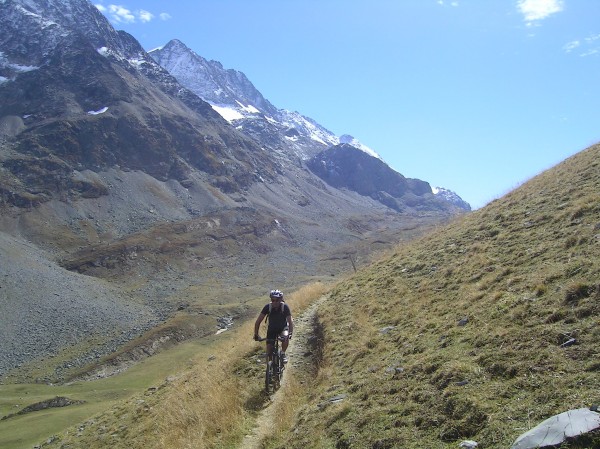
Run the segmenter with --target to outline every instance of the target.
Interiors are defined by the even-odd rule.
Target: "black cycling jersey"
[[[275,331],[280,332],[287,326],[287,322],[286,318],[291,315],[291,310],[287,304],[283,303],[283,307],[278,308],[280,309],[271,308],[271,312],[269,314],[269,304],[265,305],[262,310],[261,313],[268,316],[268,331]]]

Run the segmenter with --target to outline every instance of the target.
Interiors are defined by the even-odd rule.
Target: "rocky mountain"
[[[242,72],[224,69],[221,63],[207,60],[196,53],[179,40],[172,40],[163,47],[151,51],[150,55],[183,85],[211,104],[214,109],[237,128],[252,136],[262,145],[266,146],[275,154],[282,153],[307,161],[319,154],[320,159],[326,158],[337,159],[341,154],[324,155],[330,147],[342,144],[353,146],[368,155],[372,159],[380,159],[367,162],[367,166],[380,168],[390,175],[388,179],[401,180],[405,178],[385,164],[377,153],[348,134],[338,137],[315,121],[298,113],[276,108],[260,93]],[[401,210],[403,198],[399,197],[389,201],[387,191],[365,193],[363,189],[354,189],[356,183],[348,182],[343,186],[361,194],[371,196],[394,210]],[[454,193],[446,189],[439,189],[447,195],[440,195],[439,207],[448,206],[447,202],[461,209],[470,210],[470,206]],[[360,177],[373,178],[377,174],[359,168]],[[436,195],[430,188],[413,192],[420,196],[426,193]],[[356,160],[345,161],[348,174],[353,171],[350,167]],[[316,165],[308,163],[308,167],[312,170]]]
[[[372,198],[399,212],[403,211],[407,207],[411,207],[429,210],[437,208],[442,210],[448,208],[450,203],[446,201],[442,201],[434,195],[429,183],[416,179],[408,179],[392,169],[382,161],[348,144],[341,144],[321,152],[308,161],[308,167],[322,179],[330,185],[337,188],[346,188]]]
[[[214,109],[237,128],[252,136],[275,153],[286,154],[301,159],[305,159],[328,147],[339,143],[339,139],[331,132],[314,121],[298,113],[276,108],[259,92],[243,73],[231,69],[225,70],[220,62],[209,61],[195,53],[179,40],[172,40],[163,47],[150,51],[152,58],[176,78],[180,83],[211,104]]]
[[[246,303],[274,285],[288,290],[309,280],[334,276],[350,268],[349,257],[367,262],[369,255],[462,212],[450,203],[433,202],[426,183],[390,177],[410,187],[402,196],[389,184],[360,192],[358,182],[337,185],[309,170],[309,159],[340,141],[310,119],[272,107],[239,72],[222,73],[217,63],[207,63],[206,72],[223,92],[207,102],[149,56],[132,36],[115,30],[88,0],[5,0],[0,3],[0,314],[5,318],[0,323],[0,378],[20,364],[40,372],[46,363],[54,374],[39,374],[42,380],[64,379],[73,370],[116,351],[123,343],[162,323],[160,342],[213,333],[216,320],[224,314],[239,317],[249,313]],[[226,120],[222,109],[240,102],[248,117]],[[60,323],[47,314],[47,310],[60,310]],[[369,164],[382,161],[368,155]]]
[[[434,187],[432,190],[435,195],[442,198],[448,202],[454,204],[458,207],[465,210],[471,210],[471,206],[458,195],[454,192],[448,189],[441,187]]]

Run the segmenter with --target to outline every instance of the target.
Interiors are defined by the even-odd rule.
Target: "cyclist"
[[[284,363],[287,363],[287,357],[285,352],[289,344],[289,339],[292,339],[293,325],[293,321],[291,311],[288,305],[283,301],[283,293],[279,290],[271,290],[270,294],[271,304],[266,304],[261,311],[256,320],[254,330],[254,340],[259,340],[259,327],[263,320],[268,316],[267,340],[267,354],[270,356],[272,349],[272,344],[268,340],[273,340],[281,334],[286,338],[282,342],[282,354]],[[285,334],[286,329],[288,331],[287,336]]]

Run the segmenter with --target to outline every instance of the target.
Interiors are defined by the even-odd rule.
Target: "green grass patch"
[[[216,337],[188,341],[140,362],[119,375],[93,381],[77,382],[65,385],[25,384],[8,384],[0,385],[0,415],[5,416],[16,413],[32,404],[61,396],[77,401],[84,401],[82,404],[31,412],[24,415],[19,415],[0,421],[0,446],[4,449],[20,449],[33,446],[49,438],[70,426],[88,419],[134,396],[139,395],[150,388],[157,388],[164,383],[166,378],[205,360],[214,355],[212,346]]]

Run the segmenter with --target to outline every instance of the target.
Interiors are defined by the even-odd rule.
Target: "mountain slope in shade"
[[[442,200],[434,195],[429,184],[421,180],[406,178],[392,169],[382,161],[348,144],[341,144],[321,152],[307,162],[308,167],[328,184],[338,188],[346,188],[357,192],[362,195],[368,196],[399,212],[409,209],[433,210],[437,208],[441,210],[449,210],[455,207],[459,209],[466,208],[460,205],[454,206],[448,201]]]

